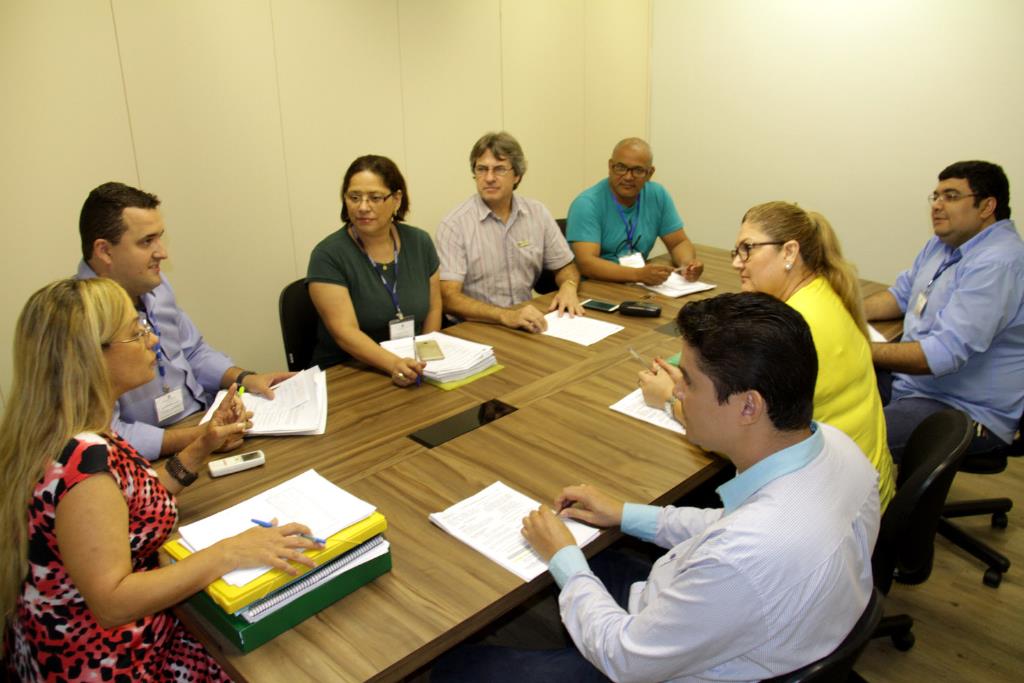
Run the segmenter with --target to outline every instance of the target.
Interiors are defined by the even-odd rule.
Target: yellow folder
[[[311,569],[306,566],[292,561],[291,565],[301,573],[297,576],[292,576],[279,569],[273,569],[242,586],[234,586],[219,578],[205,589],[214,602],[226,612],[232,614],[273,591],[301,577],[300,576]],[[318,566],[336,557],[378,534],[382,533],[387,527],[387,521],[381,513],[375,512],[367,518],[342,530],[327,538],[324,548],[307,550],[304,554],[314,560]],[[181,560],[192,554],[177,538],[164,544],[162,548],[171,557],[176,560]]]

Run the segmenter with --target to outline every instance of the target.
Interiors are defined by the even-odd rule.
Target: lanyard
[[[382,266],[373,260],[368,253],[359,236],[356,230],[352,228],[352,234],[357,244],[364,254],[376,272],[383,286],[390,296],[396,311],[397,316],[400,320],[404,317],[401,310],[397,291],[399,271],[399,254],[396,241],[393,234],[389,231],[393,246],[394,264],[394,285],[389,285],[385,277]]]
[[[144,307],[139,312],[145,316],[154,334],[158,337],[158,342],[154,349],[158,371],[161,381],[162,389],[164,393],[169,393],[169,387],[166,380],[166,369],[161,357],[169,361],[169,358],[163,348],[161,341],[162,337],[156,323],[155,316],[151,316],[148,311]]]
[[[636,211],[633,222],[628,221],[624,210],[620,204],[609,186],[609,191],[616,209],[626,228],[626,239],[630,253],[638,251],[635,247],[633,238],[639,224],[640,212],[640,196],[637,197],[637,201],[635,205]]]
[[[944,261],[938,268],[926,286],[926,290],[930,289],[934,283],[947,269],[956,264],[962,259],[962,254],[958,249]]]

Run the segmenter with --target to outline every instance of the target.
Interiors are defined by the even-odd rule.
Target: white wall
[[[159,194],[168,227],[169,261],[165,269],[183,306],[211,342],[248,368],[283,368],[276,299],[284,284],[304,274],[311,247],[338,225],[340,179],[351,160],[365,152],[391,156],[405,173],[413,205],[408,221],[432,232],[445,212],[474,191],[467,158],[472,143],[485,131],[506,128],[522,142],[530,165],[520,191],[545,201],[555,215],[564,215],[573,196],[604,173],[604,159],[618,138],[648,133],[650,3],[585,0],[270,0],[258,3],[247,0],[3,0],[0,9],[0,148],[3,158],[0,221],[6,253],[0,276],[0,388],[10,386],[10,343],[16,317],[28,295],[50,280],[71,274],[80,256],[76,225],[79,207],[90,189],[107,180],[120,180]]]
[[[1016,0],[780,0],[772,3],[747,0],[655,0],[653,7],[651,133],[659,179],[672,189],[692,240],[731,248],[744,210],[757,203],[782,198],[825,213],[837,230],[847,255],[867,278],[890,282],[910,262],[931,233],[925,196],[933,190],[938,172],[952,161],[983,158],[1003,165],[1013,188],[1024,186],[1024,58],[1019,48],[1024,20],[1024,4]]]

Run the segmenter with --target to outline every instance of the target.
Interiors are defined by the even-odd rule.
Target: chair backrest
[[[961,411],[949,409],[932,414],[919,424],[909,439],[899,468],[896,493],[883,516],[872,560],[875,586],[887,594],[895,574],[901,583],[917,584],[927,579],[931,572],[936,528],[948,493],[965,451],[973,436],[974,427],[971,418]]]
[[[858,658],[870,640],[883,615],[882,600],[880,592],[875,588],[863,613],[846,637],[835,650],[826,656],[798,670],[768,680],[762,683],[807,683],[813,681],[821,683],[847,680]]]
[[[539,294],[544,294],[555,291],[559,288],[555,281],[553,271],[542,270],[533,286],[533,290]],[[566,233],[566,219],[560,218],[555,220],[563,235]]]
[[[305,279],[299,279],[286,286],[282,291],[279,298],[279,314],[282,336],[288,369],[292,371],[301,371],[311,366],[313,354],[317,340],[319,316],[308,293]]]

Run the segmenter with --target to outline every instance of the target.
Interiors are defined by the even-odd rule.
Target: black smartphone
[[[412,433],[407,436],[428,448],[433,448],[495,420],[516,411],[515,407],[496,399],[492,399],[482,403],[478,406],[456,414],[441,421]]]
[[[619,309],[619,304],[615,304],[603,301],[591,299],[587,299],[581,302],[583,308],[601,311],[611,313]]]

